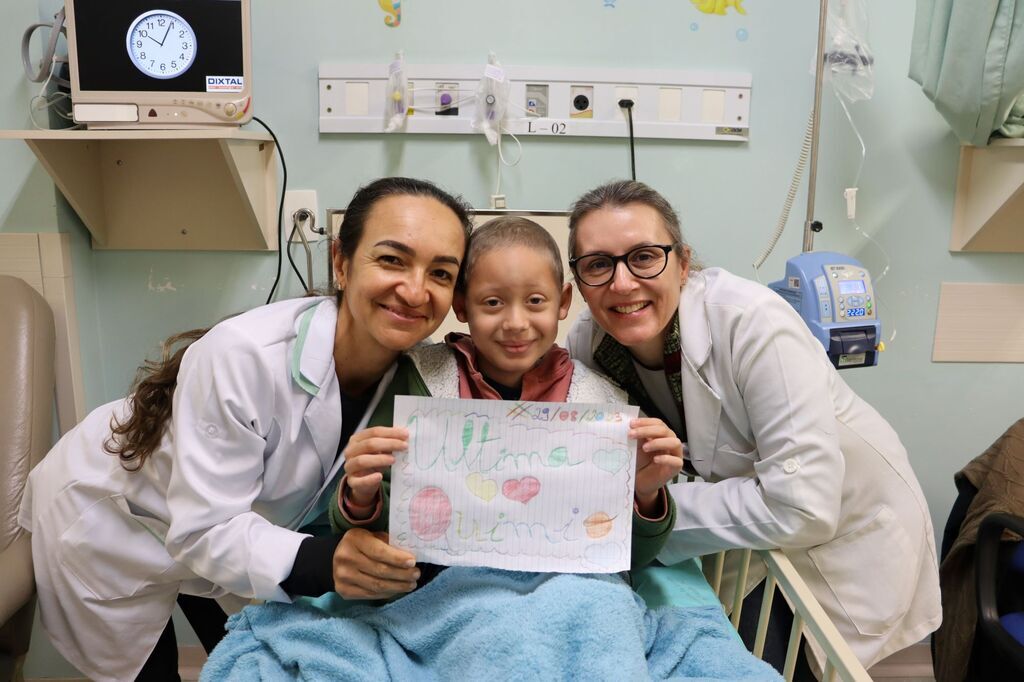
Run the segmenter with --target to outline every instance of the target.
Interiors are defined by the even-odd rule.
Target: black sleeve
[[[280,583],[280,587],[291,596],[303,596],[318,597],[326,593],[335,591],[333,572],[333,556],[342,534],[316,537],[312,536],[304,539],[300,545],[291,571],[288,577]]]

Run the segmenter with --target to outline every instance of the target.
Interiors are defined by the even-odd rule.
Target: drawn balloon
[[[603,537],[607,535],[612,531],[615,519],[604,512],[597,512],[590,515],[584,520],[583,524],[587,534],[591,538],[595,539]]]
[[[424,541],[434,541],[445,534],[451,522],[452,510],[451,502],[443,490],[437,487],[428,487],[419,491],[411,500],[409,510],[410,526],[415,535]]]

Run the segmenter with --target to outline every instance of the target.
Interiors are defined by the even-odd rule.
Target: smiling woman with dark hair
[[[30,476],[19,521],[31,534],[42,622],[60,654],[93,679],[177,679],[176,647],[169,615],[179,595],[190,621],[202,610],[197,629],[209,651],[223,633],[224,614],[208,599],[228,596],[286,602],[298,595],[319,595],[331,591],[387,597],[413,589],[413,556],[366,532],[328,536],[327,504],[344,463],[340,453],[390,383],[398,355],[426,338],[438,327],[449,311],[471,224],[466,204],[425,181],[388,177],[361,188],[352,199],[333,254],[339,296],[288,300],[261,307],[182,337],[192,345],[144,368],[129,397],[97,408],[62,439]],[[389,567],[387,576],[366,573],[370,558]]]

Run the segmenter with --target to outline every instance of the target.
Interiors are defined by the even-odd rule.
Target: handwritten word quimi
[[[496,519],[484,520],[471,516],[467,518],[462,511],[453,510],[447,496],[438,495],[439,489],[425,489],[413,499],[410,508],[412,534],[421,541],[432,542],[445,535],[450,542],[444,546],[450,554],[458,554],[475,549],[477,544],[505,544],[510,541],[527,539],[545,542],[550,545],[559,545],[603,538],[611,532],[617,517],[601,512],[591,514],[585,518],[579,518],[579,508],[572,509],[572,515],[564,524],[553,519],[548,520],[553,526],[541,521],[524,522],[510,519],[503,513],[499,513]],[[412,536],[407,532],[399,532],[398,539],[406,546],[411,546]]]
[[[538,404],[517,402],[507,413],[507,417],[513,420],[523,418],[528,418],[535,421],[554,422],[558,421],[579,423],[596,422],[621,422],[625,419],[620,411],[609,412],[595,409],[587,409],[581,413],[576,410],[570,410],[562,408],[537,405]]]
[[[529,538],[542,540],[553,545],[568,542],[577,542],[582,539],[581,534],[573,527],[579,525],[572,519],[559,527],[549,528],[546,524],[538,522],[529,523],[512,521],[505,518],[505,514],[499,514],[494,524],[488,523],[482,528],[478,519],[465,519],[462,511],[454,511],[454,524],[445,531],[453,534],[460,540],[476,543],[504,543],[511,539]],[[486,529],[487,524],[492,527]]]

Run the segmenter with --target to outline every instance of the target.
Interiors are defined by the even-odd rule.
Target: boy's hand
[[[408,430],[400,427],[373,427],[359,431],[352,435],[343,453],[345,460],[344,468],[347,478],[348,492],[351,502],[360,506],[371,505],[376,498],[383,478],[383,472],[395,462],[393,452],[406,450],[408,446]]]
[[[635,498],[641,513],[648,517],[654,509],[659,490],[681,471],[683,463],[683,446],[679,438],[660,418],[639,418],[631,421],[629,437],[638,440],[636,464]]]
[[[335,590],[345,599],[385,599],[400,594],[405,594],[415,589],[420,572],[415,566],[415,557],[409,552],[389,545],[387,533],[374,533],[358,528],[347,531],[338,545],[333,558],[333,567]]]

